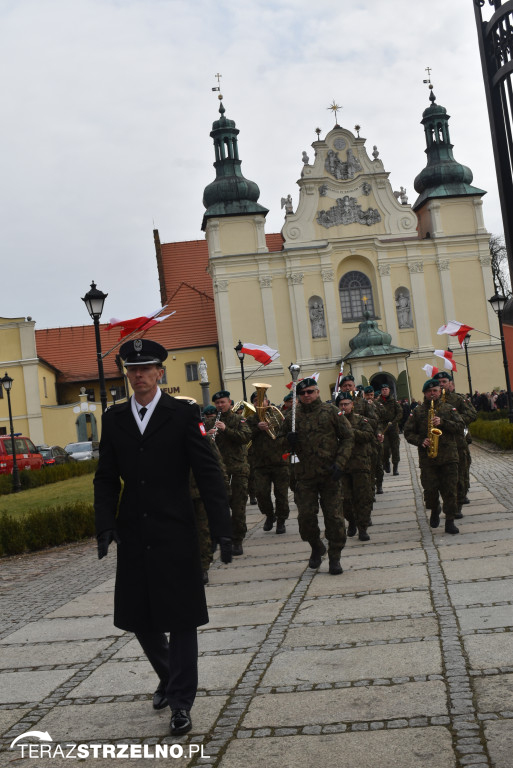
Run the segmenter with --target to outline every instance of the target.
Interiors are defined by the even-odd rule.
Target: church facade
[[[351,371],[357,383],[379,385],[387,381],[399,397],[419,396],[426,376],[423,367],[427,364],[443,367],[443,361],[433,355],[435,349],[452,349],[458,367],[457,390],[468,391],[464,352],[455,338],[437,335],[437,328],[453,319],[474,327],[468,349],[473,380],[481,391],[505,385],[496,315],[486,300],[494,294],[487,231],[483,220],[482,199],[485,191],[471,185],[472,171],[454,160],[448,126],[449,116],[431,92],[429,107],[423,112],[427,165],[414,181],[419,198],[410,206],[404,190],[394,193],[376,147],[368,154],[365,139],[338,125],[312,145],[312,160],[303,152],[297,209],[293,210],[291,197],[283,200],[286,212],[281,247],[270,249],[265,229],[266,209],[258,203],[259,187],[242,176],[235,122],[225,117],[223,104],[210,134],[214,140],[216,180],[205,189],[203,226],[209,251],[209,269],[213,283],[221,369],[225,386],[239,396],[241,370],[233,349],[239,339],[279,349],[280,357],[257,376],[276,387],[271,396],[277,401],[290,377],[287,367],[292,361],[300,364],[302,377],[318,371],[321,396],[328,400],[343,361],[345,374]]]

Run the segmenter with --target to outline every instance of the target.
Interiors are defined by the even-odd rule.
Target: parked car
[[[15,434],[14,438],[15,444],[16,458],[17,466],[19,471],[41,469],[43,464],[43,458],[41,454],[30,439],[20,434]],[[12,442],[10,435],[2,435],[0,438],[0,474],[12,474],[13,469]]]
[[[71,463],[76,460],[60,446],[53,446],[41,445],[36,447],[43,457],[43,467],[67,463]]]
[[[99,458],[99,441],[85,441],[83,442],[70,443],[65,446],[65,450],[74,460],[79,461],[88,460],[94,458]]]

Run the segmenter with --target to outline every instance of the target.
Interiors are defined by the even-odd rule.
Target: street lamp
[[[111,386],[110,389],[110,393],[112,397],[113,401],[113,403],[114,405],[116,401],[117,391],[117,387],[115,386]]]
[[[102,406],[102,414],[107,409],[107,397],[104,374],[99,325],[99,321],[102,313],[105,300],[108,295],[97,289],[96,285],[93,280],[90,289],[82,299],[86,305],[88,311],[94,323],[97,355],[97,361],[99,376],[101,408]]]
[[[503,310],[508,300],[505,296],[498,294],[496,290],[495,295],[488,300],[498,317],[502,349],[502,353],[505,372],[506,386],[508,402],[508,416],[509,422],[513,424],[513,403],[509,375],[509,369],[503,329],[502,316]]]
[[[18,467],[16,457],[16,449],[14,432],[10,396],[10,391],[12,386],[13,380],[6,372],[4,376],[0,381],[7,393],[9,419],[10,425],[10,432],[12,448],[13,465],[12,476],[12,483],[13,493],[19,492],[21,489],[21,483],[20,483]]]
[[[242,352],[243,344],[239,338],[238,345],[234,348],[239,359],[241,367],[241,373],[243,393],[243,400],[247,401],[244,370],[244,353]]]
[[[472,398],[472,390],[471,377],[469,361],[468,352],[468,345],[470,341],[471,337],[468,332],[463,341],[465,353],[467,368],[468,383],[469,391],[469,397]]]

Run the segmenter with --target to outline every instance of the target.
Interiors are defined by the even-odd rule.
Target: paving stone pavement
[[[283,536],[261,530],[263,519],[255,507],[248,506],[249,532],[243,555],[227,567],[215,561],[207,590],[211,622],[200,631],[200,688],[193,712],[193,731],[179,740],[168,735],[169,712],[153,712],[150,700],[157,681],[132,634],[115,629],[111,619],[115,556],[98,561],[93,541],[0,561],[0,735],[0,766],[51,766],[63,763],[73,744],[87,745],[80,762],[90,767],[112,759],[116,749],[127,749],[123,766],[170,764],[176,756],[182,766],[213,768],[313,768],[459,768],[465,766],[513,768],[513,455],[472,446],[472,485],[458,536],[445,535],[443,525],[431,532],[423,504],[415,451],[401,440],[400,476],[385,475],[384,494],[376,499],[370,543],[350,538],[343,553],[343,576],[329,576],[326,557],[317,572],[306,567],[310,549],[298,537],[295,507]],[[29,731],[47,733],[52,742],[23,739],[11,748],[12,740]]]

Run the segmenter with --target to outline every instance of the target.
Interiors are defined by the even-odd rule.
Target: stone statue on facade
[[[293,213],[293,207],[292,198],[290,194],[288,194],[286,198],[281,197],[281,208],[285,208],[285,212],[286,214]]]
[[[200,383],[208,383],[207,363],[204,357],[201,357],[200,361],[198,365],[198,370],[200,377]]]
[[[310,307],[309,313],[311,325],[312,338],[321,338],[326,337],[326,328],[324,312],[322,301],[315,301]]]
[[[399,292],[396,298],[396,305],[398,324],[399,328],[409,328],[413,327],[410,299],[408,295],[404,292]]]

